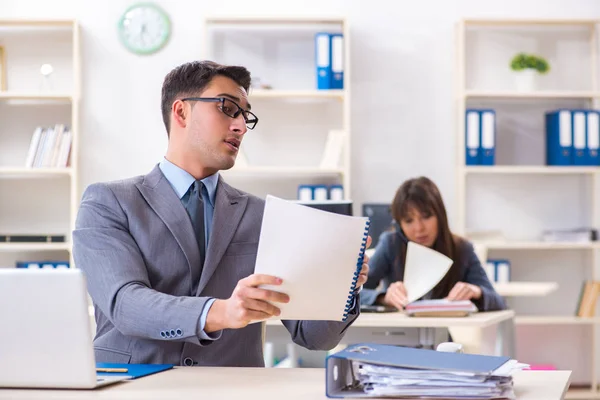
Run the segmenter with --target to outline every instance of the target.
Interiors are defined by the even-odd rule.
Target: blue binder
[[[493,264],[494,274],[494,282],[499,283],[505,283],[510,282],[511,276],[511,264],[510,260],[506,259],[488,259],[487,262]]]
[[[305,201],[313,200],[314,198],[314,192],[313,185],[305,184],[299,184],[298,187],[297,196],[298,200]]]
[[[572,110],[572,115],[573,148],[572,157],[572,165],[583,166],[587,165],[587,131],[586,110]]]
[[[467,166],[480,164],[481,132],[480,115],[479,110],[467,109],[465,116],[465,144],[466,158],[465,162]]]
[[[344,39],[342,34],[336,34],[330,34],[331,65],[331,89],[343,89],[344,75]]]
[[[586,165],[591,166],[600,166],[600,158],[599,154],[600,148],[600,111],[596,110],[586,110],[587,124],[587,130],[586,153]]]
[[[545,113],[546,137],[546,161],[547,165],[556,166],[566,166],[572,164],[573,135],[572,132],[572,118],[570,110],[562,109],[551,112]]]
[[[16,268],[29,269],[65,269],[70,267],[70,263],[67,261],[58,261],[45,260],[41,261],[16,261]]]
[[[133,364],[111,363],[96,363],[96,368],[123,368],[127,369],[127,372],[97,372],[97,375],[102,376],[126,376],[130,379],[134,379],[171,369],[175,365],[169,364]]]
[[[496,131],[496,114],[494,109],[484,109],[480,111],[480,142],[481,146],[480,153],[480,165],[486,165],[490,166],[495,164]]]
[[[331,89],[332,76],[331,67],[331,41],[330,34],[325,32],[318,32],[315,36],[315,58],[317,82],[317,89],[322,90]]]
[[[472,354],[452,353],[406,347],[368,343],[363,343],[350,346],[344,350],[326,357],[326,395],[331,398],[354,397],[360,393],[364,393],[354,380],[352,372],[352,362],[356,361],[379,365],[408,368],[421,369],[433,371],[443,371],[466,372],[485,377],[491,376],[494,371],[511,359],[508,357],[476,355]]]

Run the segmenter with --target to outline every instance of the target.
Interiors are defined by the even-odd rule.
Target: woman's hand
[[[404,285],[402,281],[398,281],[391,284],[388,288],[383,299],[382,300],[383,304],[397,308],[399,310],[403,310],[404,306],[408,303],[407,293]]]
[[[475,285],[463,282],[457,282],[448,295],[447,300],[455,301],[462,300],[480,299],[482,295],[482,291],[480,287]]]

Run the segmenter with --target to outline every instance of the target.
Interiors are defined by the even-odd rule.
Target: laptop
[[[113,377],[97,376],[93,346],[93,341],[85,280],[81,270],[73,269],[58,270],[50,269],[31,270],[27,269],[6,268],[0,270],[0,387],[23,388],[90,389],[111,384],[129,378],[125,376]]]

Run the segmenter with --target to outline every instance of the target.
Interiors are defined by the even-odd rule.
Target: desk
[[[462,343],[461,337],[456,336],[452,328],[460,329],[465,328],[475,328],[481,332],[479,346],[472,351],[477,353],[492,355],[503,355],[514,356],[509,349],[512,340],[503,323],[511,322],[515,314],[513,310],[474,313],[468,317],[446,318],[409,317],[404,313],[361,313],[355,322],[350,326],[341,342],[342,345],[364,342],[371,342],[383,344],[412,345],[420,345],[426,348],[434,348],[441,342],[447,341],[449,327],[455,342]],[[279,320],[267,320],[266,341],[272,341],[278,343],[290,341],[289,334]]]
[[[87,391],[41,390],[20,390],[0,389],[0,399],[22,400],[51,399],[71,400],[104,399],[108,400],[175,399],[199,398],[208,399],[279,400],[325,400],[325,369],[315,368],[295,369],[251,368],[216,368],[182,367],[132,381],[115,384],[101,389]],[[571,371],[522,371],[514,376],[515,390],[518,400],[556,400],[563,399],[569,384]]]

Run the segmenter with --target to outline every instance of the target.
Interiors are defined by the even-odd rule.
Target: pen
[[[96,368],[96,372],[107,372],[120,373],[124,373],[128,372],[128,369],[126,368]]]

